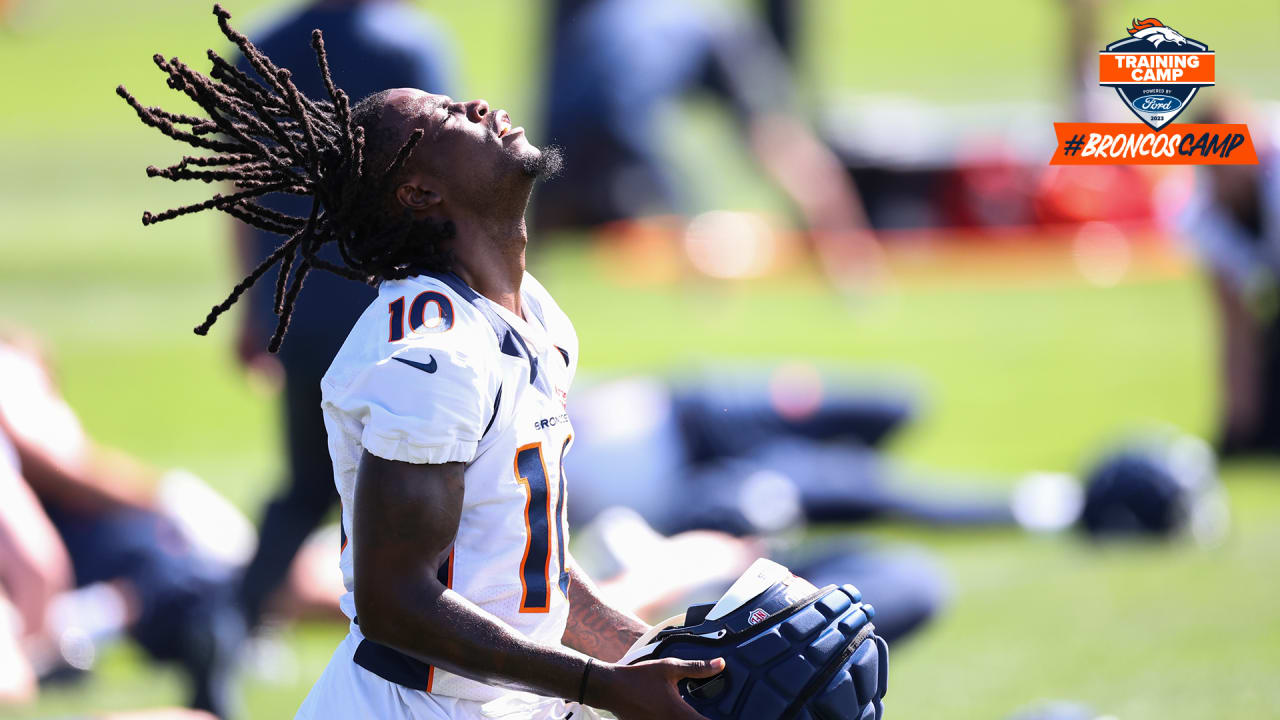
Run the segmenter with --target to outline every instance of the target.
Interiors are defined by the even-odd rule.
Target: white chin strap
[[[747,569],[719,599],[708,614],[706,620],[716,620],[734,611],[776,583],[785,582],[797,588],[801,597],[816,590],[806,581],[795,576],[785,567],[765,558],[759,558]],[[653,640],[663,630],[685,624],[686,614],[682,613],[653,626],[637,640],[620,660],[619,664],[629,664],[645,658],[658,646]]]
[[[652,641],[655,636],[665,629],[682,625],[685,621],[685,613],[681,613],[653,626],[635,641],[631,647],[618,662],[618,664],[627,665],[636,661],[651,653],[656,646]]]

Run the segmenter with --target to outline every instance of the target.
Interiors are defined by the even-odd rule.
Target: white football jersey
[[[345,544],[340,558],[346,589],[340,604],[359,643],[354,662],[390,681],[418,690],[478,701],[491,700],[508,692],[443,671],[362,638],[354,601],[352,520],[358,464],[363,450],[389,460],[416,463],[465,462],[463,507],[455,543],[438,576],[453,590],[537,642],[560,645],[568,613],[566,496],[561,462],[574,437],[566,412],[567,394],[578,363],[578,342],[572,325],[543,287],[527,273],[522,282],[523,319],[475,292],[454,274],[430,274],[381,283],[377,300],[361,315],[322,381],[323,412],[342,510]]]

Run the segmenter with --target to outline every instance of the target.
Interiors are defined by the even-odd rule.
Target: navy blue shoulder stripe
[[[502,394],[502,387],[500,386],[495,396],[491,417],[482,434],[482,438],[486,436],[488,432],[492,427],[495,421],[499,411]]]
[[[530,311],[536,318],[543,327],[549,331],[543,311],[540,302],[531,294],[523,294],[523,298]]]

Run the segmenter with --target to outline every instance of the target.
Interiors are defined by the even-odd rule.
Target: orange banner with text
[[[1213,52],[1199,53],[1117,53],[1101,52],[1099,56],[1099,81],[1101,85],[1158,83],[1165,84],[1180,84],[1213,85],[1215,81],[1215,56]]]
[[[1258,158],[1247,124],[1182,124],[1170,125],[1157,132],[1141,124],[1129,123],[1054,123],[1058,143],[1050,165],[1202,165],[1257,164]]]

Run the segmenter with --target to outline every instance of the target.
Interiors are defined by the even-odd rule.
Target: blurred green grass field
[[[281,470],[274,400],[254,390],[231,361],[232,317],[202,340],[189,330],[233,283],[222,220],[201,216],[142,230],[139,213],[196,197],[194,190],[146,181],[141,168],[177,155],[179,148],[140,126],[111,90],[124,81],[148,102],[170,101],[148,57],[158,50],[195,60],[210,43],[222,47],[206,2],[146,0],[114,5],[83,0],[27,0],[0,34],[5,100],[0,106],[0,320],[31,328],[50,340],[68,396],[94,435],[159,465],[191,468],[254,515]],[[1038,285],[959,277],[938,282],[906,282],[896,295],[849,305],[798,278],[739,284],[696,283],[656,288],[611,286],[593,256],[560,248],[536,257],[534,270],[575,320],[582,342],[584,375],[663,370],[693,362],[766,363],[802,358],[874,372],[907,372],[928,397],[927,413],[893,446],[896,456],[923,466],[967,473],[1073,470],[1115,432],[1154,420],[1209,433],[1215,400],[1212,319],[1202,279],[1190,273],[1100,289],[1059,276]],[[940,555],[954,582],[953,606],[922,637],[894,649],[889,717],[995,719],[1040,697],[1082,700],[1125,720],[1280,717],[1280,582],[1273,568],[1280,543],[1280,489],[1272,463],[1226,467],[1235,525],[1224,546],[1204,551],[1187,545],[1096,548],[1071,538],[1031,538],[1008,532],[940,533],[877,525],[872,534],[924,544]],[[1058,58],[1065,40],[1058,2],[1020,0],[938,6],[925,21],[917,6],[827,1],[811,5],[804,76],[817,92],[905,90],[937,100],[1054,99],[1061,85]],[[430,4],[459,35],[466,94],[479,93],[521,118],[534,111],[541,16],[536,3],[510,1]],[[1220,51],[1220,72],[1271,97],[1280,50],[1260,28],[1280,27],[1280,7],[1272,3],[1196,3],[1180,0],[1157,8]],[[180,701],[179,679],[123,647],[112,650],[88,684],[46,693],[38,705],[1,716],[44,718]],[[307,624],[287,636],[301,663],[292,683],[248,681],[251,718],[289,718],[341,635],[340,628]],[[691,131],[709,140],[692,161],[716,180],[706,202],[737,205],[777,202],[713,129],[722,118],[700,111]],[[1110,25],[1158,11],[1139,3],[1114,2],[1104,12]],[[239,19],[262,17],[263,3],[230,1]]]

